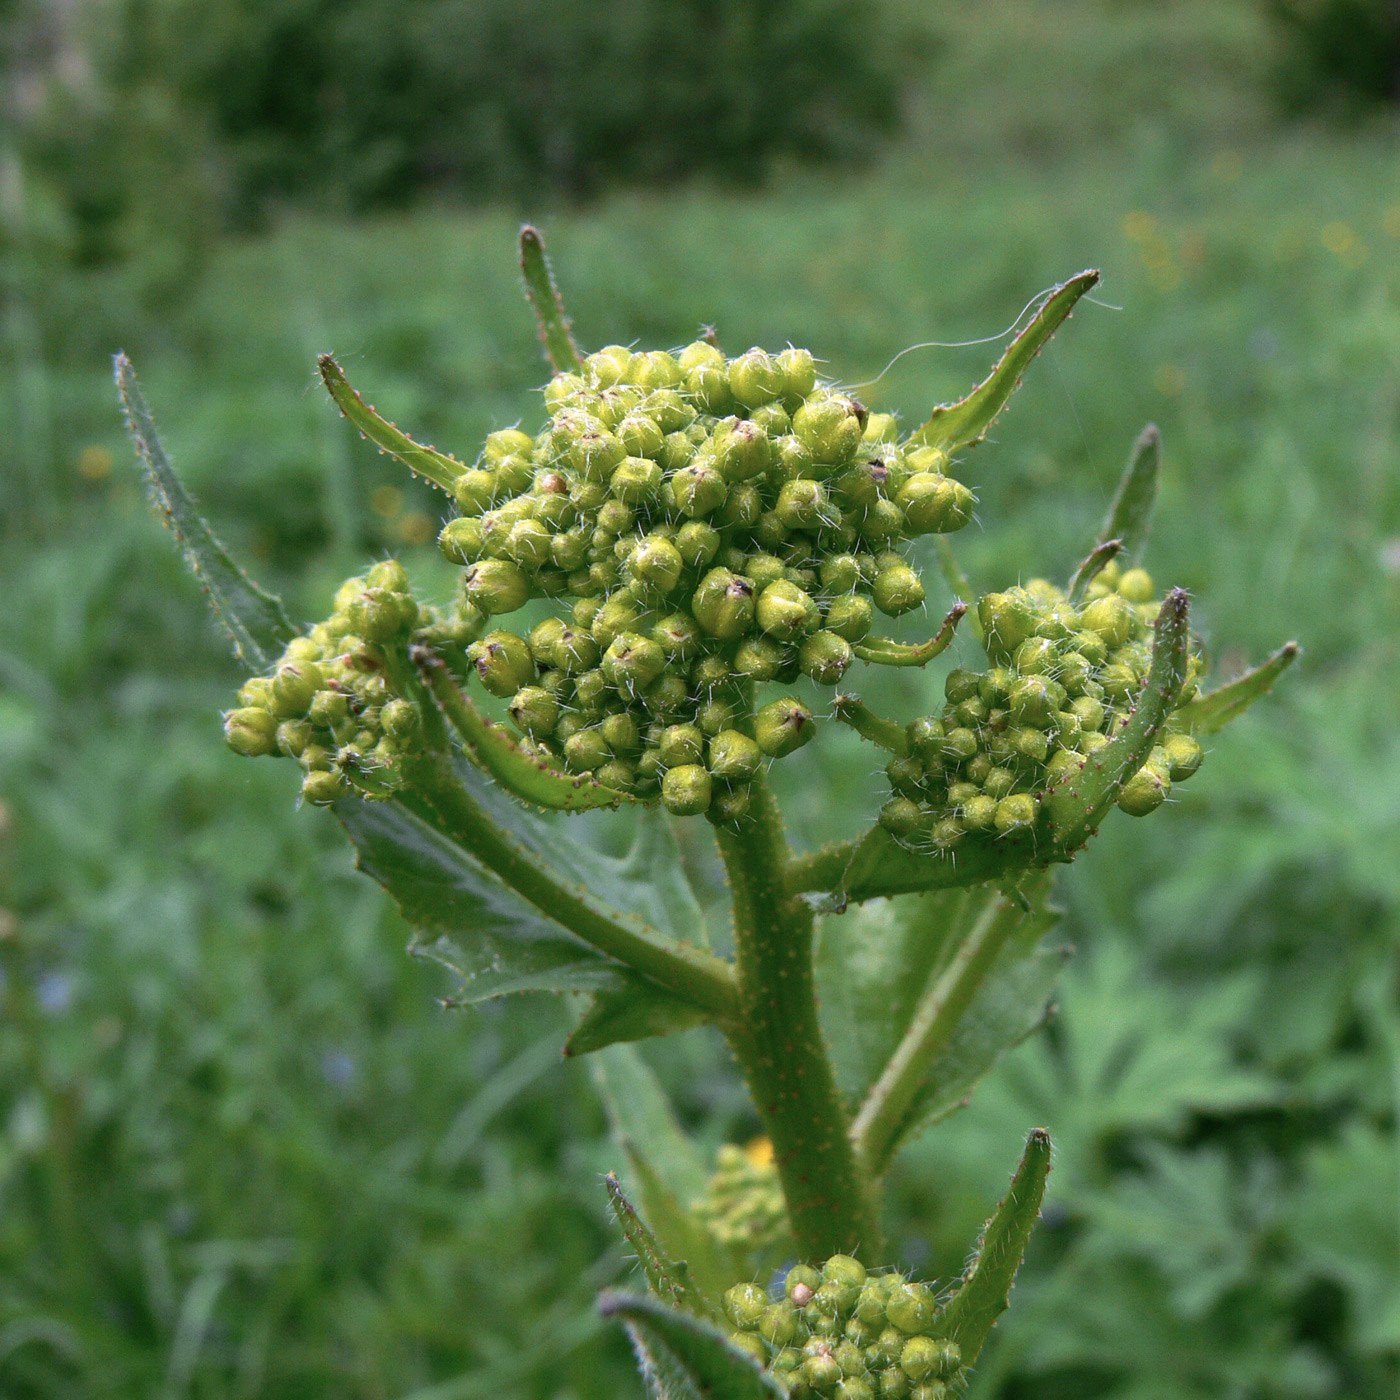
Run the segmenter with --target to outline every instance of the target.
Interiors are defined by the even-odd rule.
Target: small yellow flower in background
[[[411,545],[426,545],[433,542],[437,533],[437,528],[433,520],[424,512],[415,511],[404,514],[397,522],[397,534],[404,543]]]
[[[771,1166],[774,1161],[774,1152],[771,1139],[766,1136],[758,1136],[745,1145],[743,1150],[746,1157],[753,1166],[762,1168]]]
[[[77,463],[78,472],[86,481],[101,481],[109,475],[114,461],[112,453],[105,447],[91,444],[80,453]]]
[[[1130,240],[1139,241],[1155,235],[1157,230],[1157,222],[1154,216],[1144,211],[1130,211],[1123,220],[1123,231]]]

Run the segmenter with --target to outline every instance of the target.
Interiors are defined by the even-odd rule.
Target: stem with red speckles
[[[818,1020],[813,961],[814,914],[806,902],[785,892],[789,852],[778,809],[763,779],[754,782],[750,811],[735,830],[718,830],[717,841],[731,884],[740,1017],[725,1029],[774,1149],[797,1249],[808,1261],[820,1261],[835,1253],[878,1254],[881,1238],[871,1183],[859,1165],[849,1137],[849,1127]]]

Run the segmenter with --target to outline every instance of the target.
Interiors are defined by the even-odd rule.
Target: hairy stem
[[[876,1178],[887,1166],[905,1118],[917,1092],[935,1061],[946,1049],[974,996],[984,983],[998,957],[1025,917],[1011,901],[995,896],[991,898],[949,963],[932,979],[921,998],[905,1034],[860,1107],[850,1131],[860,1161]]]
[[[856,1158],[818,1019],[813,963],[814,914],[804,901],[790,894],[785,883],[789,854],[778,809],[765,782],[754,782],[751,811],[737,831],[719,830],[716,839],[731,882],[740,1018],[727,1032],[773,1146],[797,1246],[804,1258],[818,1261],[838,1252],[873,1253],[879,1249],[879,1229],[871,1187]]]
[[[788,858],[784,877],[784,889],[789,895],[812,891],[834,889],[841,879],[859,843],[856,839],[827,845],[814,852]]]

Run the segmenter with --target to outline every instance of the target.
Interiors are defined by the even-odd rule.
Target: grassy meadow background
[[[1027,1128],[1048,1125],[1058,1149],[1044,1226],[972,1391],[975,1400],[1263,1400],[1400,1394],[1400,173],[1395,115],[1284,120],[1270,84],[1279,31],[1250,3],[1000,0],[912,9],[924,37],[899,139],[832,168],[780,163],[763,185],[715,174],[576,201],[549,192],[467,206],[437,197],[406,211],[287,212],[208,243],[195,273],[168,285],[139,256],[94,268],[45,258],[39,230],[4,244],[0,406],[0,1394],[18,1400],[592,1400],[641,1394],[622,1337],[594,1320],[592,1294],[632,1271],[607,1225],[599,1174],[618,1165],[586,1064],[559,1060],[569,1008],[541,997],[448,1012],[440,973],[404,955],[407,931],[379,889],[360,877],[329,814],[294,808],[295,775],[227,752],[217,719],[238,681],[234,664],[140,490],[109,382],[109,354],[131,353],[174,456],[219,532],[309,622],[368,554],[399,553],[424,589],[446,591],[433,495],[350,434],[314,382],[314,354],[331,349],[383,412],[460,455],[495,426],[540,420],[541,361],[513,259],[519,217],[541,223],[582,343],[682,344],[710,322],[727,348],[808,344],[847,383],[869,382],[906,345],[994,338],[1038,291],[1088,265],[1105,279],[1040,359],[974,465],[981,519],[957,544],[979,589],[1069,570],[1096,528],[1132,439],[1149,419],[1162,426],[1167,474],[1148,562],[1158,582],[1185,584],[1221,674],[1296,636],[1306,654],[1276,695],[1219,738],[1203,772],[1149,823],[1118,819],[1062,879],[1072,961],[1051,1027],[1004,1062],[966,1110],[916,1145],[888,1184],[890,1246],[903,1265],[947,1277],[999,1193]],[[847,834],[877,800],[870,752],[831,726],[782,779],[797,840]],[[690,1123],[712,1144],[756,1130],[719,1041],[704,1031],[647,1046]],[[998,353],[990,344],[914,350],[863,395],[911,420],[971,384]],[[912,712],[941,692],[941,672],[851,682]]]

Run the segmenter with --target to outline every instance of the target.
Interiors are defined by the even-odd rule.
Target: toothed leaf
[[[1047,1131],[1039,1128],[1032,1130],[1009,1192],[985,1228],[973,1261],[964,1274],[961,1286],[934,1323],[934,1334],[957,1342],[964,1366],[972,1366],[1001,1313],[1007,1309],[1012,1286],[1040,1210],[1051,1165],[1051,1143]]]
[[[1148,424],[1135,442],[1099,536],[1099,542],[1120,539],[1126,560],[1135,564],[1140,560],[1150,528],[1157,493],[1161,458],[1160,433],[1155,424]]]
[[[317,359],[322,380],[335,403],[358,430],[374,444],[450,495],[457,478],[468,468],[460,461],[431,447],[419,444],[377,413],[348,382],[341,368],[332,356],[323,354]]]
[[[565,1042],[564,1053],[569,1057],[592,1053],[614,1043],[631,1042],[677,1033],[706,1023],[712,1019],[705,1010],[668,992],[636,974],[629,973],[616,985],[595,993],[589,1006]]]
[[[1187,724],[1193,732],[1209,734],[1217,732],[1242,714],[1252,705],[1268,693],[1278,678],[1296,659],[1300,652],[1299,645],[1291,640],[1263,663],[1231,682],[1189,703],[1177,711],[1175,718]]]
[[[623,1321],[634,1344],[650,1393],[658,1400],[780,1400],[786,1392],[748,1356],[738,1350],[716,1328],[686,1314],[677,1312],[650,1298],[607,1291],[598,1300],[602,1315]]]
[[[534,308],[538,322],[540,339],[545,348],[547,358],[556,372],[575,371],[581,367],[581,354],[572,334],[570,323],[546,256],[542,237],[537,229],[527,224],[520,231],[520,259],[528,297]]]
[[[296,632],[279,598],[263,590],[236,564],[200,514],[185,485],[169,461],[141,391],[133,365],[123,353],[115,357],[114,370],[128,428],[141,463],[151,498],[178,542],[187,565],[199,581],[214,612],[232,640],[235,654],[250,672],[264,672],[272,667]]]
[[[1130,718],[1111,742],[1087,758],[1083,768],[1048,792],[1044,800],[1056,845],[1064,852],[1073,852],[1090,839],[1127,782],[1142,767],[1181,690],[1186,671],[1189,610],[1186,594],[1178,588],[1166,597],[1154,626],[1154,642],[1148,675]]]
[[[701,1292],[684,1260],[673,1260],[628,1200],[616,1175],[610,1172],[605,1179],[611,1209],[626,1239],[635,1251],[652,1290],[663,1303],[699,1317],[714,1317],[714,1310]]]
[[[1099,281],[1098,270],[1086,270],[1052,290],[1025,329],[1015,338],[989,376],[963,400],[935,408],[928,422],[914,435],[914,441],[950,452],[979,443],[1016,388],[1027,366],[1068,315],[1079,298]]]

